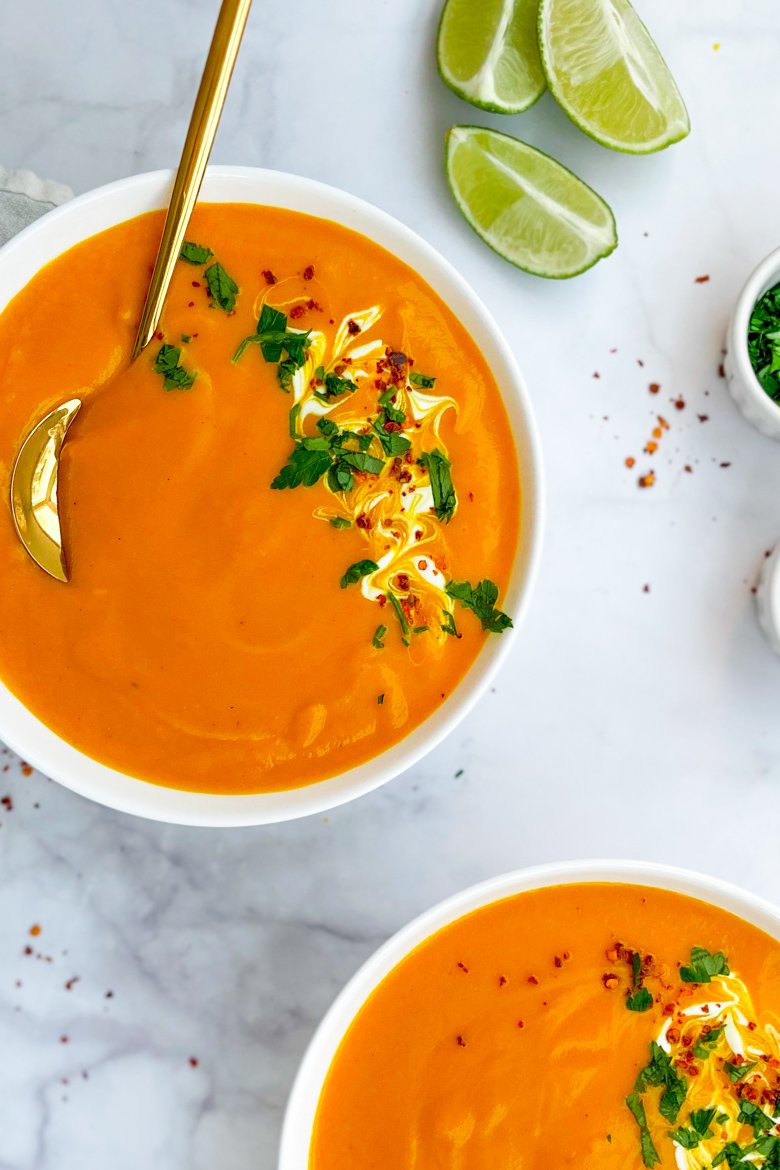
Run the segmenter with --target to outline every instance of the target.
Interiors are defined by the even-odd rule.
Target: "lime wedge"
[[[539,15],[539,38],[543,64],[551,91],[562,108],[583,131],[608,148],[625,152],[642,154],[658,151],[686,137],[690,130],[689,116],[676,84],[660,52],[628,0],[541,0]]]
[[[446,170],[453,196],[467,221],[488,245],[509,262],[533,274],[550,278],[568,278],[585,270],[613,251],[618,244],[614,215],[601,197],[569,170],[537,149],[498,131],[474,126],[455,126],[447,133]]]
[[[445,83],[459,96],[475,106],[500,113],[518,113],[530,107],[544,92],[546,84],[538,47],[538,0],[447,0],[439,26],[437,56],[439,72]]]

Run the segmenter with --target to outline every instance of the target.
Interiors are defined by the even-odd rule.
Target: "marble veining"
[[[264,830],[211,833],[146,824],[88,804],[32,772],[6,751],[0,766],[0,1170],[244,1170],[273,1167],[285,1097],[309,1035],[340,986],[383,938],[429,904],[475,880],[531,862],[600,854],[655,859],[708,870],[778,898],[778,851],[755,831],[780,819],[780,665],[758,631],[751,591],[765,552],[780,535],[780,447],[749,428],[728,398],[717,370],[731,303],[754,264],[778,243],[776,124],[780,85],[775,59],[780,20],[775,0],[636,1],[671,62],[692,112],[692,138],[659,156],[640,160],[610,153],[580,136],[547,96],[529,114],[504,120],[469,109],[440,85],[431,58],[439,0],[298,0],[295,5],[255,5],[214,159],[289,169],[344,186],[410,223],[460,268],[499,319],[529,380],[546,452],[551,506],[542,575],[523,637],[495,689],[453,736],[419,766],[382,791],[324,818]],[[82,189],[176,160],[217,0],[138,0],[134,3],[32,1],[0,6],[0,161]],[[613,257],[572,283],[543,283],[515,271],[486,250],[454,211],[441,173],[442,133],[456,121],[495,124],[550,150],[592,183],[615,207],[622,243]],[[655,457],[642,454],[659,413],[670,423]],[[641,491],[636,479],[653,468],[657,484]]]

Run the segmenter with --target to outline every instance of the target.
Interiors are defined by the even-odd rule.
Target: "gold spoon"
[[[252,0],[223,0],[194,106],[170,200],[157,257],[146,296],[131,361],[139,355],[154,336],[211,151]],[[37,424],[22,444],[13,467],[11,482],[11,507],[16,530],[26,551],[41,568],[57,580],[67,583],[69,574],[62,538],[58,506],[58,474],[62,444],[82,404],[76,397],[58,406]]]

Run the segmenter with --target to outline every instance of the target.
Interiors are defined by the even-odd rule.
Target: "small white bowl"
[[[457,271],[421,238],[398,221],[362,200],[310,179],[251,167],[209,167],[200,198],[209,202],[240,202],[281,207],[332,220],[367,236],[416,270],[438,293],[476,341],[501,387],[518,453],[522,496],[522,519],[519,546],[504,605],[514,620],[514,628],[489,641],[463,680],[441,707],[407,737],[374,759],[333,778],[290,791],[244,795],[215,795],[189,792],[158,786],[116,771],[78,751],[42,723],[0,681],[0,738],[33,766],[70,789],[109,807],[159,821],[198,826],[244,826],[282,821],[324,811],[377,788],[411,766],[449,734],[486,691],[511,650],[526,612],[539,561],[543,518],[543,492],[540,448],[528,393],[509,346],[484,305]],[[54,210],[13,238],[0,252],[0,312],[46,263],[89,236],[140,214],[166,206],[172,180],[171,172],[157,172],[124,179],[86,194]]]
[[[449,924],[486,905],[529,890],[585,882],[635,884],[677,892],[729,911],[780,941],[780,911],[767,902],[732,885],[690,871],[649,863],[606,860],[552,864],[518,871],[485,882],[459,893],[420,916],[385,943],[364,965],[342,991],[322,1021],[307,1050],[291,1092],[281,1138],[278,1170],[308,1170],[314,1122],[324,1082],[338,1049],[353,1020],[385,977],[415,948]]]
[[[729,392],[745,418],[764,434],[776,440],[780,440],[780,406],[769,397],[756,377],[749,358],[747,341],[750,320],[755,304],[771,288],[780,282],[780,248],[768,256],[753,272],[740,294],[728,329],[724,365]]]

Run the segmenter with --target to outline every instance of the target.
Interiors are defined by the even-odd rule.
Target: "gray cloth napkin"
[[[0,245],[4,244],[14,235],[43,214],[72,197],[73,193],[67,186],[53,181],[42,180],[29,171],[10,171],[0,165]]]

